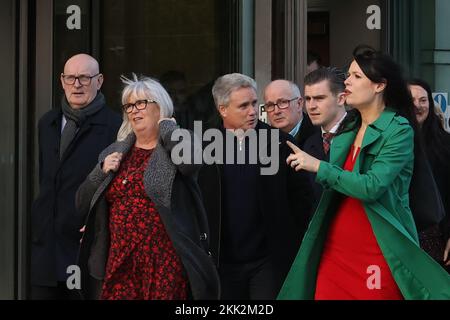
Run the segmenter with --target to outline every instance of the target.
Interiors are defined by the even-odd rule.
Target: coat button
[[[207,239],[207,234],[206,233],[202,233],[200,236],[200,240],[202,241],[206,241]]]

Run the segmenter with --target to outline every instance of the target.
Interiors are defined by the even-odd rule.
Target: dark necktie
[[[330,146],[331,144],[331,140],[333,139],[334,135],[333,133],[327,132],[325,134],[324,132],[322,136],[323,140],[323,148],[326,155],[329,153]]]

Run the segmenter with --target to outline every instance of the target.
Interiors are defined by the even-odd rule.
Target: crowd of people
[[[360,300],[450,299],[450,138],[434,105],[429,85],[421,79],[404,80],[400,66],[389,56],[362,44],[355,49],[348,70],[319,66],[306,74],[302,90],[293,82],[283,79],[274,80],[263,89],[263,104],[258,105],[256,80],[239,73],[225,74],[210,85],[205,97],[215,105],[215,110],[204,130],[214,128],[214,139],[197,136],[186,123],[198,119],[186,109],[177,109],[176,105],[187,99],[184,91],[173,98],[173,93],[186,80],[177,73],[167,74],[159,80],[144,76],[123,77],[122,117],[109,109],[101,92],[103,77],[97,61],[87,54],[78,54],[67,60],[60,78],[64,93],[60,104],[44,115],[39,122],[39,195],[32,205],[31,242],[31,299],[172,300],[264,300],[283,299]],[[73,291],[66,283],[70,265],[81,269],[81,287]],[[203,161],[204,152],[213,149],[221,160],[213,163]],[[277,164],[275,172],[263,174],[268,165],[267,156]],[[269,125],[258,119],[260,107],[267,113]],[[177,157],[180,145],[184,146],[181,156]]]

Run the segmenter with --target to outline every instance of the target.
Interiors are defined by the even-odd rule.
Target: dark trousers
[[[67,287],[65,282],[58,282],[56,287],[36,286],[31,286],[31,300],[80,300],[81,296],[77,290],[69,290]]]
[[[262,259],[247,263],[222,263],[219,268],[219,272],[221,283],[221,300],[273,300],[277,298],[279,284],[277,284],[274,278],[273,265],[269,258],[264,258]]]

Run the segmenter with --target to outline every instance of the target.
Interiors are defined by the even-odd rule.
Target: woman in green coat
[[[416,124],[411,105],[412,101],[406,84],[402,77],[400,68],[391,58],[365,46],[360,46],[355,49],[346,84],[346,100],[354,109],[341,126],[340,133],[334,138],[331,146],[329,163],[317,160],[291,144],[294,153],[286,159],[294,169],[317,173],[316,181],[324,186],[324,193],[294,262],[279,295],[280,299],[450,299],[450,277],[435,261],[419,248],[416,228],[409,206],[409,188],[414,166],[414,148],[420,147],[418,135],[414,135]]]

